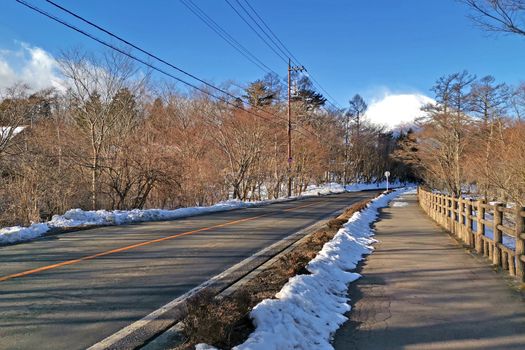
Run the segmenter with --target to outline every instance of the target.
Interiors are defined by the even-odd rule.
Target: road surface
[[[324,218],[329,214],[360,200],[373,197],[378,193],[368,191],[311,198],[259,207],[205,215],[178,220],[98,228],[58,235],[24,244],[0,247],[0,349],[85,349],[146,315],[267,246]]]

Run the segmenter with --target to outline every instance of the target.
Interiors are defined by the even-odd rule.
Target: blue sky
[[[431,96],[430,87],[439,76],[465,69],[480,76],[492,74],[500,81],[516,84],[525,79],[525,37],[496,35],[488,35],[468,21],[466,8],[455,0],[326,0],[322,1],[306,0],[252,0],[252,5],[287,46],[340,104],[346,106],[349,98],[358,92],[370,100],[377,99],[386,93],[420,93]],[[260,78],[264,73],[231,48],[176,0],[83,1],[55,0],[61,4],[191,72],[216,84],[231,79],[242,83]],[[21,43],[40,48],[55,56],[62,50],[78,46],[93,50],[101,50],[100,46],[62,26],[31,11],[12,0],[2,0],[0,4],[0,50],[20,50]],[[286,73],[286,65],[256,37],[223,0],[193,0],[206,12],[275,71]],[[59,13],[42,0],[26,0],[40,7]],[[16,69],[24,62],[11,58],[8,63]]]

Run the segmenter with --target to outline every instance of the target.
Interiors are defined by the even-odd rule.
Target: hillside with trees
[[[168,208],[213,204],[226,199],[255,200],[286,196],[286,183],[291,176],[293,184],[293,195],[299,195],[308,185],[329,182],[371,182],[381,179],[384,170],[389,168],[395,179],[414,181],[406,166],[390,156],[397,146],[397,136],[361,119],[366,103],[357,95],[350,102],[350,108],[346,111],[329,108],[323,95],[315,91],[306,75],[294,76],[292,89],[293,135],[293,159],[290,174],[287,163],[286,82],[280,77],[269,74],[240,88],[234,85],[227,86],[230,92],[244,97],[220,102],[201,92],[183,92],[175,86],[153,80],[151,74],[140,70],[132,61],[117,53],[94,54],[71,50],[58,60],[64,88],[35,91],[29,86],[17,85],[3,91],[0,104],[0,123],[2,130],[0,149],[0,164],[2,175],[0,182],[0,225],[26,224],[43,220],[72,208],[93,209]]]

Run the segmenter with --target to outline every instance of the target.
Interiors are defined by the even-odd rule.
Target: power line
[[[123,38],[90,21],[79,15],[50,0],[45,0],[47,2],[63,11],[88,24],[116,39],[128,45],[152,58],[159,61],[184,74],[204,84],[209,87],[218,91],[235,99],[238,97],[205,81],[186,71],[149,52],[143,49]]]
[[[328,100],[329,102],[334,108],[339,109],[343,109],[331,95],[327,92],[313,76],[310,72],[306,71],[307,73],[307,75],[313,82],[315,84],[324,92],[326,96],[332,100],[333,101]]]
[[[266,72],[271,72],[277,74],[276,72],[269,67],[241,44],[223,28],[191,0],[180,0],[181,3],[187,8],[205,24],[231,46],[240,53],[246,58],[256,65],[261,69]]]
[[[226,2],[241,19],[245,22],[260,39],[284,62],[287,64],[288,62],[287,58],[282,55],[271,45],[268,42],[250,23],[237,9],[229,0],[225,0]]]
[[[281,46],[293,60],[294,65],[301,65],[298,60],[287,48],[284,44],[266,23],[253,7],[247,0],[243,0],[246,4],[252,11],[255,15],[268,30]]]
[[[169,66],[186,75],[204,84],[209,87],[214,89],[234,99],[239,99],[239,97],[232,94],[207,82],[204,80],[178,67],[150,52],[138,46],[123,38],[83,17],[64,7],[50,0],[46,0],[47,2],[65,12],[99,30],[124,43],[154,59]],[[284,118],[281,118],[265,110],[260,110],[269,115],[274,116],[283,120],[284,122]],[[248,102],[248,106],[249,105],[257,109],[257,107]],[[213,97],[217,98],[216,96]]]
[[[235,108],[272,123],[276,123],[275,121],[261,115],[231,102],[224,98],[211,93],[168,72],[149,63],[144,60],[109,43],[69,23],[64,20],[37,7],[23,0],[14,0],[19,3],[79,33],[109,48],[158,72],[174,79],[192,88],[229,105]],[[235,99],[240,99],[238,97],[210,84],[199,78],[185,71],[128,41],[88,20],[57,4],[50,0],[45,0],[49,3],[88,24],[100,30],[114,38],[125,43],[150,57],[155,59],[185,74],[202,83]],[[287,120],[277,115],[264,110],[260,110],[265,113],[282,121]],[[257,107],[249,103],[247,104],[259,110]],[[297,130],[297,132],[306,137],[305,134]],[[305,130],[311,133],[307,128]]]
[[[254,18],[246,8],[241,4],[239,0],[235,0],[238,5],[244,12],[256,25],[260,30],[269,40],[274,46],[276,48],[286,57],[290,56],[275,42],[275,40],[264,30],[266,29],[262,28],[258,21]]]
[[[221,97],[211,93],[168,72],[149,63],[144,60],[133,55],[103,40],[96,37],[92,34],[88,33],[45,11],[23,0],[14,0],[17,2],[65,26],[109,48],[118,52],[123,55],[144,65],[158,72],[174,79],[196,90],[236,108],[244,111],[255,116],[270,122],[275,122],[270,119],[239,106]],[[275,115],[274,116],[282,120],[285,120]]]
[[[266,29],[269,31],[267,32],[249,12],[246,7],[241,4],[239,0],[235,0],[242,9],[264,34],[279,50],[283,54],[292,58],[294,65],[303,66],[291,51],[289,50],[257,12],[252,5],[251,6],[247,0],[244,1]],[[306,70],[309,74],[308,75],[311,79],[313,84],[317,86],[326,96],[329,103],[336,109],[343,109],[337,102],[319,82],[313,77],[313,75]],[[259,37],[270,48],[282,59],[282,56],[276,52],[274,48],[263,38],[253,26],[249,24],[245,18],[239,12],[230,2],[229,0],[225,0],[228,4]],[[270,37],[270,33],[275,39],[275,40]]]
[[[286,51],[285,55],[288,54],[293,60],[295,65],[303,66],[295,56],[278,37],[275,33],[247,0],[243,0],[259,20],[262,24],[270,33],[275,39],[275,41],[270,38],[274,44],[278,47],[279,43],[283,50]],[[329,94],[313,76],[312,74],[308,74],[314,84],[318,86],[319,89],[323,91],[328,98],[333,101],[328,100],[329,103],[337,109],[342,109],[338,104],[336,100]],[[250,17],[258,26],[265,33],[268,38],[269,36],[266,32],[248,12],[244,6],[237,0],[236,1]]]

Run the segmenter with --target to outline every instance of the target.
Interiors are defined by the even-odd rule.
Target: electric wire
[[[234,99],[239,99],[240,97],[234,95],[209,83],[202,79],[178,67],[150,52],[144,49],[143,49],[118,35],[100,26],[70,10],[58,4],[51,0],[47,0],[45,1],[65,12],[87,24],[101,31],[139,51],[156,60],[167,65],[188,76],[204,84],[209,87],[214,89]],[[285,119],[277,116],[265,110],[261,110],[252,104],[248,102],[248,106],[249,105],[269,115],[276,117],[285,121]],[[218,96],[213,96],[216,98]]]
[[[64,20],[37,7],[24,0],[14,0],[32,10],[41,14],[97,42],[102,45],[107,47],[158,72],[171,78],[224,103],[230,106],[272,123],[276,123],[275,121],[252,111],[244,108],[222,97],[209,92],[166,71],[109,43],[69,23]],[[148,56],[157,60],[201,82],[207,86],[211,87],[237,100],[238,97],[212,85],[197,77],[144,50],[133,44],[88,20],[57,4],[50,0],[45,0],[48,2],[73,16],[115,38],[144,53]],[[282,121],[287,122],[285,118],[280,117],[267,111],[258,109],[257,107],[250,104],[252,107],[257,108],[258,111],[262,111]],[[296,128],[296,132],[306,137],[306,135]],[[314,135],[309,129],[304,129]]]
[[[220,92],[232,98],[237,98],[237,96],[233,95],[228,92],[213,85],[178,67],[155,55],[143,49],[123,38],[90,21],[79,15],[56,3],[51,0],[47,0],[45,1],[54,6],[76,18],[93,27],[126,44],[154,59],[159,61],[184,74],[202,83],[207,86]]]
[[[299,66],[303,66],[297,58],[284,44],[278,37],[275,33],[268,25],[251,4],[247,0],[243,0],[250,9],[259,20],[262,24],[275,39],[276,40],[272,39],[268,33],[261,26],[250,14],[245,7],[241,4],[239,0],[235,0],[244,11],[256,24],[272,42],[276,47],[283,47],[279,49],[285,56],[289,56],[294,64]],[[314,78],[312,74],[305,69],[308,74],[308,76],[317,87],[324,92],[330,104],[337,109],[342,109],[334,98],[329,94],[327,90],[323,88],[321,84]]]
[[[240,43],[231,35],[191,0],[180,0],[180,2],[205,24],[238,52],[265,72],[269,72],[277,74],[274,70],[269,67],[256,56]]]
[[[277,47],[282,54],[289,57],[295,65],[303,66],[293,53],[289,50],[257,12],[252,5],[251,6],[247,0],[243,0],[259,20],[266,29],[267,27],[268,33],[249,12],[246,7],[241,4],[239,0],[235,0],[241,8],[257,26],[272,43],[276,47]],[[305,69],[312,81],[312,83],[326,95],[328,103],[332,105],[335,109],[339,110],[343,109],[337,102],[307,69]],[[277,53],[275,49],[265,40],[253,26],[248,23],[244,16],[242,16],[238,10],[231,4],[229,0],[225,0],[228,4],[237,14],[259,37],[270,48],[282,59],[281,55]],[[270,33],[275,39],[275,40],[270,37]]]
[[[192,88],[205,94],[229,105],[265,120],[272,122],[272,120],[237,105],[224,98],[211,93],[166,71],[151,64],[140,58],[103,40],[96,37],[92,34],[87,32],[43,10],[23,0],[14,0],[17,2],[65,26],[109,48],[118,52],[123,55],[144,65],[158,72],[174,79]],[[278,119],[284,120],[282,117]]]
[[[276,48],[282,53],[284,57],[286,57],[290,56],[288,53],[283,50],[267,32],[251,14],[241,3],[239,0],[235,0],[238,5],[242,10],[255,24],[259,29],[269,40],[274,46]]]
[[[295,57],[291,51],[289,51],[282,41],[281,41],[273,31],[247,0],[243,0],[246,4],[260,21],[264,26],[272,35],[277,41],[283,49],[287,52],[288,56],[290,56],[295,63],[295,64],[300,65],[299,60]]]
[[[285,57],[280,53],[271,45],[268,42],[252,25],[238,10],[229,0],[225,0],[225,1],[241,19],[245,22],[260,39],[278,56],[281,60],[287,64],[288,62],[287,58]]]

